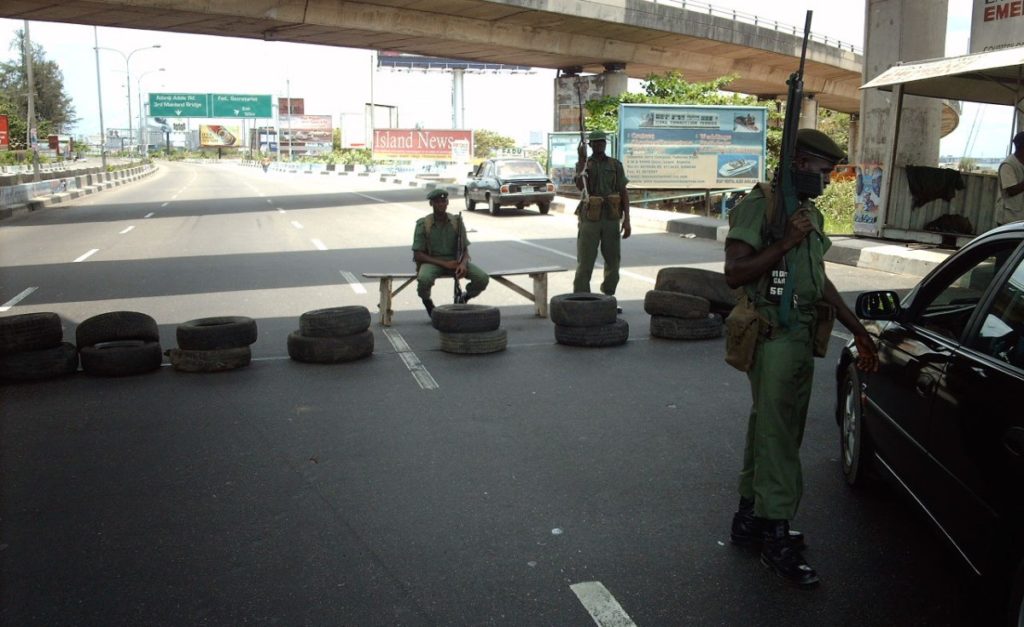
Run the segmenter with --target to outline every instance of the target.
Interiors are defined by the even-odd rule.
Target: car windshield
[[[497,175],[502,178],[528,176],[544,176],[544,171],[538,162],[529,160],[515,161],[501,162],[497,164]]]

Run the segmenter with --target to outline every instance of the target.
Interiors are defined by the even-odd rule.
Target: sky
[[[150,92],[265,94],[304,99],[306,114],[332,115],[337,126],[342,115],[360,116],[371,97],[375,103],[397,106],[400,127],[452,128],[451,77],[444,73],[373,71],[372,52],[364,50],[100,27],[96,31],[99,47],[121,51],[99,50],[99,72],[105,128],[125,128],[128,114],[124,56],[130,54],[132,126],[138,127],[139,87],[144,97]],[[499,132],[525,144],[534,136],[552,131],[554,70],[539,69],[527,75],[467,74],[464,81],[465,127]],[[100,131],[94,28],[89,26],[30,21],[30,36],[61,68],[80,121],[72,133],[92,136]],[[716,9],[732,10],[802,27],[805,9],[814,9],[812,32],[863,46],[864,0],[828,3],[808,0],[766,3],[762,0],[714,0]],[[1012,119],[1011,108],[965,103],[958,130],[942,140],[941,155],[988,157],[1005,156]],[[967,53],[972,0],[949,0],[946,55]],[[0,19],[0,41],[13,42],[15,31],[23,27],[23,21]],[[19,52],[3,45],[0,57],[12,60]],[[639,81],[631,81],[630,90],[640,90]],[[146,49],[159,43],[160,49]]]

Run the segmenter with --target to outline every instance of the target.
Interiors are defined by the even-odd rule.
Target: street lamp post
[[[143,156],[148,156],[148,142],[144,136],[144,121],[141,82],[146,75],[157,72],[164,72],[166,68],[160,68],[155,70],[151,70],[141,73],[137,80],[137,92],[139,103],[139,141],[141,148],[141,152]]]
[[[128,123],[127,127],[129,132],[129,143],[131,143],[131,137],[133,124],[132,117],[132,110],[130,88],[130,58],[137,52],[150,49],[161,48],[160,44],[153,45],[133,50],[127,54],[117,49],[106,47],[101,47],[97,46],[97,50],[105,50],[117,52],[124,58],[126,66],[127,103],[128,109]]]

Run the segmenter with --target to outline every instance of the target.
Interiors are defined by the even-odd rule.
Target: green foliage
[[[825,233],[830,234],[852,234],[853,217],[855,206],[856,179],[851,178],[846,180],[836,181],[829,184],[821,196],[816,199],[816,205],[823,214],[825,221]]]
[[[835,141],[837,145],[845,150],[849,144],[850,124],[850,114],[819,108],[818,115],[818,129],[825,133]]]
[[[474,157],[481,159],[485,159],[491,156],[492,152],[497,149],[510,149],[516,147],[516,143],[513,138],[501,135],[496,132],[483,129],[481,130],[475,130],[473,135],[474,141]]]
[[[66,132],[77,120],[71,98],[65,94],[62,72],[56,62],[47,60],[42,47],[34,43],[31,47],[35,93],[34,104],[37,126],[37,135],[43,141],[48,134]],[[11,149],[26,148],[28,107],[27,98],[28,88],[27,73],[22,52],[25,32],[19,30],[8,48],[15,54],[12,60],[0,63],[0,113],[10,115],[11,137]]]

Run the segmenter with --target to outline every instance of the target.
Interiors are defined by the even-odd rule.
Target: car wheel
[[[863,420],[862,403],[859,376],[855,365],[850,365],[841,382],[842,398],[840,429],[841,465],[846,481],[850,486],[861,487],[870,482],[870,468],[873,451]]]
[[[474,211],[476,206],[476,201],[471,200],[468,189],[465,193],[465,205],[466,209],[470,211]]]
[[[549,214],[550,208],[550,202],[539,202],[537,204],[540,214],[545,215]]]
[[[491,215],[498,215],[500,211],[500,204],[493,195],[488,195],[487,199]]]
[[[521,211],[521,209],[522,211],[525,207],[524,203],[520,202],[516,204],[516,208]]]

